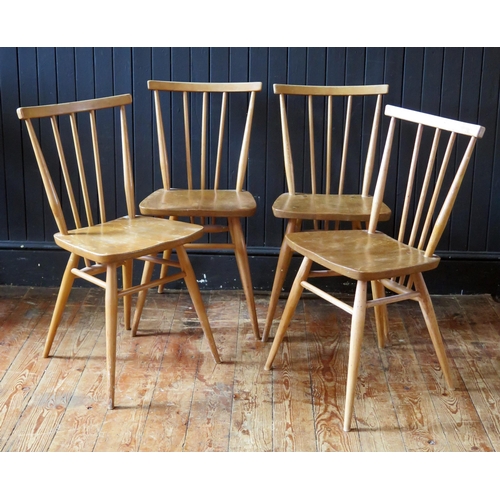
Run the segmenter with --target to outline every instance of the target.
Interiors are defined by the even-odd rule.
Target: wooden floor
[[[149,293],[138,338],[120,328],[118,342],[116,410],[106,410],[104,314],[103,293],[99,289],[74,288],[49,359],[40,357],[56,295],[56,289],[0,286],[0,451],[500,451],[500,304],[487,295],[432,297],[458,388],[451,393],[447,390],[416,302],[390,306],[391,345],[380,351],[375,340],[373,312],[368,314],[352,432],[342,431],[350,316],[319,299],[303,297],[272,371],[262,370],[271,344],[254,341],[242,292],[224,291],[203,293],[216,341],[224,363],[215,366],[187,293]],[[268,296],[257,296],[259,322],[264,323]]]

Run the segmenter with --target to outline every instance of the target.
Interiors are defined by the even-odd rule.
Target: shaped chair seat
[[[291,219],[295,218],[303,220],[338,221],[368,221],[371,211],[373,198],[369,196],[364,197],[359,195],[352,194],[336,195],[297,193],[294,195],[287,193],[282,193],[275,201],[272,207],[274,215],[279,218]],[[383,204],[380,216],[382,220],[389,220],[391,216],[391,210],[387,205]]]
[[[440,258],[434,255],[429,257],[423,251],[398,241],[381,232],[370,233],[365,230],[341,230],[324,232],[303,232],[291,234],[286,236],[288,243],[293,250],[326,268],[339,274],[355,280],[370,281],[412,274],[437,268]]]
[[[168,212],[170,216],[221,217],[249,217],[255,214],[256,208],[256,203],[252,194],[246,191],[226,190],[207,190],[159,189],[144,199],[139,206],[141,211],[144,215],[161,216]]]
[[[68,251],[99,263],[117,262],[121,260],[134,259],[147,254],[156,254],[168,248],[174,248],[178,246],[198,239],[204,230],[201,226],[189,223],[144,217],[138,217],[131,219],[126,217],[88,227],[68,231],[68,234],[56,233],[54,237],[56,244]]]

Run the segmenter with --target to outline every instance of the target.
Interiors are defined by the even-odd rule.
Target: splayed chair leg
[[[312,261],[306,257],[304,258],[293,283],[290,293],[288,298],[269,354],[265,366],[264,370],[270,370],[280,345],[285,335],[301,296],[303,288],[301,282],[306,279],[309,274],[312,265]]]
[[[362,342],[364,334],[365,321],[366,315],[366,304],[367,282],[357,281],[356,293],[353,308],[353,313],[351,325],[350,343],[346,392],[346,397],[344,419],[344,431],[350,431],[351,423],[353,413],[355,390],[357,382]]]

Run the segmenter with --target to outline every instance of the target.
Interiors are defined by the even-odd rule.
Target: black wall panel
[[[57,285],[67,256],[53,245],[52,236],[56,228],[44,194],[33,154],[25,131],[16,114],[16,107],[127,93],[133,94],[133,106],[129,111],[129,127],[136,180],[136,195],[138,201],[161,185],[152,99],[146,85],[148,79],[203,81],[263,81],[263,89],[257,98],[246,188],[255,196],[258,208],[256,215],[244,224],[256,289],[269,290],[284,227],[284,222],[273,217],[271,207],[274,200],[285,188],[278,99],[273,92],[273,83],[334,85],[387,83],[391,88],[385,102],[480,124],[486,127],[486,134],[479,142],[450,223],[439,248],[445,268],[455,271],[435,275],[434,281],[440,292],[498,292],[500,247],[500,140],[498,129],[500,114],[500,47],[449,48],[319,47],[154,48],[66,47],[21,48],[0,47],[0,283]],[[192,259],[207,276],[207,288],[238,287],[239,282],[230,257],[205,256],[201,254]],[[120,151],[116,144],[104,145],[102,153],[116,167],[107,174],[116,185],[116,195],[106,208],[110,216],[122,214],[125,209],[119,160]],[[401,213],[403,176],[396,172],[388,181],[386,201],[394,210],[394,218],[380,226],[382,230],[392,232]],[[295,127],[290,133],[304,142],[300,154],[308,156],[304,131],[305,111],[299,109],[294,116]],[[357,149],[364,147],[369,123],[362,106],[356,113],[355,127],[360,131]],[[360,184],[360,168],[348,174],[347,184],[354,187]],[[182,120],[179,103],[171,102],[171,120]],[[225,154],[233,161],[238,145],[228,143]],[[174,136],[169,138],[173,144],[173,161],[182,154]],[[235,175],[231,162],[223,177],[223,184]],[[379,144],[383,143],[388,123],[384,119]],[[321,158],[324,148],[318,143],[317,158]],[[306,187],[310,181],[305,177],[299,181]],[[408,146],[398,142],[399,151]],[[116,119],[109,115],[109,126]]]

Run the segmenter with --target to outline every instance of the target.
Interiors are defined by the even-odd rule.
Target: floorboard
[[[150,289],[137,337],[124,330],[121,306],[119,310],[115,410],[106,409],[104,295],[100,289],[75,288],[72,292],[48,359],[41,356],[58,289],[0,286],[0,451],[29,452],[51,451],[64,452],[136,451],[149,452],[311,452],[334,451],[377,452],[492,452],[500,450],[500,305],[489,295],[432,297],[456,386],[452,392],[446,386],[417,303],[400,303],[389,306],[390,339],[384,350],[377,345],[373,311],[368,310],[351,432],[342,431],[349,343],[350,315],[319,299],[303,294],[271,371],[262,370],[271,344],[254,340],[243,293],[238,291],[213,291],[201,293],[223,363],[215,365],[187,292],[159,293]],[[268,295],[255,296],[259,322],[264,325]],[[278,315],[282,312],[285,300],[279,300]],[[276,318],[271,334],[277,329]]]

